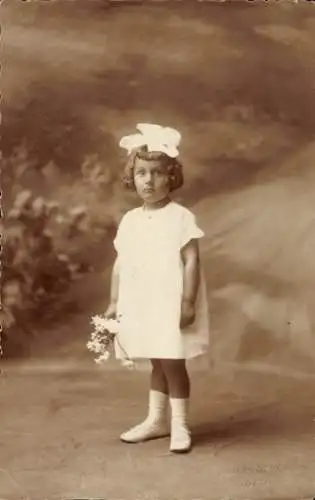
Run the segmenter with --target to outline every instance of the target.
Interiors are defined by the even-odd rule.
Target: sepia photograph
[[[1,90],[2,159],[1,206],[0,416],[0,500],[315,500],[315,14],[313,2],[141,0],[10,0],[2,3]]]

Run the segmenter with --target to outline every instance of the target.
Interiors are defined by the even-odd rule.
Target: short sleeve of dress
[[[193,239],[198,239],[204,237],[205,233],[201,230],[197,223],[195,215],[191,212],[187,210],[183,214],[181,228],[180,246],[182,248],[187,244]]]
[[[118,226],[115,238],[113,242],[114,247],[118,254],[119,254],[124,247],[125,249],[127,237],[126,233],[127,227],[126,221],[127,217],[126,213],[121,220]]]

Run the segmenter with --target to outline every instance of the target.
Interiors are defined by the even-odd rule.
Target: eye
[[[135,172],[135,176],[141,177],[145,175],[145,170],[141,169],[142,170],[138,170]]]
[[[156,169],[155,171],[154,169],[154,174],[158,176],[164,176],[166,174],[164,170],[165,169]]]

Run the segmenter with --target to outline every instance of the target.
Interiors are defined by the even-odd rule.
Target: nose
[[[153,177],[151,173],[147,173],[144,180],[145,186],[152,186],[153,184]]]

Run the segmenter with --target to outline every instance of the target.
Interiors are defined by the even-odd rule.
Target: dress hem
[[[129,356],[128,359],[133,360],[131,361],[143,360],[158,359],[162,359],[181,360],[179,359],[191,360],[199,357],[208,354],[209,350],[208,348],[203,349],[205,350],[201,350],[197,353],[192,354],[188,354],[181,356],[156,356],[158,355],[150,356],[141,355],[137,356]],[[120,356],[116,354],[116,356],[115,356],[117,360],[123,360],[127,358],[125,356]]]

